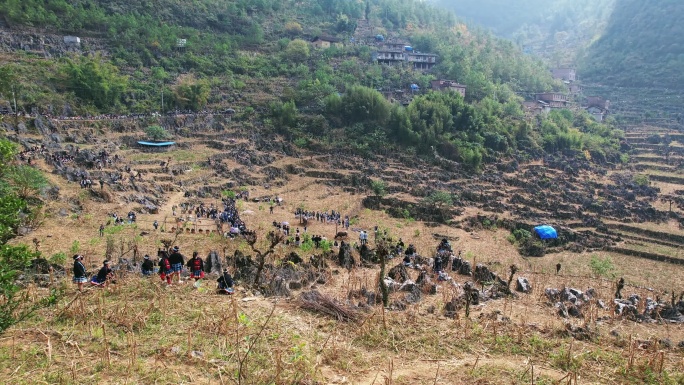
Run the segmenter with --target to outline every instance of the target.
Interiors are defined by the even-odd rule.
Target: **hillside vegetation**
[[[147,113],[161,109],[162,94],[167,101],[164,110],[222,110],[239,104],[242,119],[262,123],[303,147],[322,148],[347,143],[357,153],[369,155],[388,144],[431,155],[433,146],[441,156],[464,163],[469,169],[478,170],[483,162],[513,155],[538,157],[545,152],[569,151],[572,155],[584,150],[594,153],[593,160],[617,159],[618,133],[580,113],[566,112],[536,121],[523,119],[520,92],[560,90],[563,86],[552,79],[544,65],[525,56],[512,44],[457,23],[454,16],[416,1],[381,0],[362,2],[241,0],[233,2],[203,1],[190,3],[140,1],[24,2],[5,1],[0,8],[16,31],[28,26],[43,28],[64,34],[77,32],[96,40],[107,49],[86,55],[67,54],[57,59],[36,57],[35,53],[16,53],[11,63],[0,66],[4,78],[0,90],[7,100],[16,91],[21,110],[55,114]],[[317,51],[305,42],[315,35],[330,34],[349,42],[360,19],[366,19],[389,39],[408,40],[419,51],[437,53],[440,62],[429,74],[400,66],[382,66],[372,60],[373,45],[359,43]],[[454,95],[429,94],[429,81],[438,78],[453,79],[468,86],[465,101]],[[421,89],[409,105],[391,104],[378,90],[408,90],[413,83]],[[186,39],[185,47],[177,48],[177,39]],[[246,99],[245,92],[254,94]]]
[[[681,19],[684,14],[684,3],[672,0],[641,1],[635,0],[624,0],[617,3],[604,34],[588,49],[581,62],[581,71],[585,80],[609,85],[625,87],[658,87],[684,89],[684,76],[681,71],[684,60],[684,48],[678,39],[684,31]]]
[[[565,0],[550,2],[531,0],[521,0],[513,1],[491,0],[478,1],[470,0],[461,1],[433,0],[438,4],[448,9],[452,9],[458,15],[468,21],[485,27],[497,35],[512,40],[529,52],[544,58],[554,65],[566,65],[574,63],[576,55],[600,35],[613,9],[615,0],[590,1],[586,0]]]

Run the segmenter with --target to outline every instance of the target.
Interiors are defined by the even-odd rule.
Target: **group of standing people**
[[[174,276],[177,283],[184,283],[181,279],[181,274],[184,265],[188,267],[192,277],[196,282],[205,277],[204,270],[204,262],[197,251],[193,252],[192,258],[185,262],[185,257],[181,254],[179,246],[174,246],[169,254],[165,249],[158,252],[160,258],[158,262],[158,273],[162,281],[167,283],[167,285],[172,285],[174,281]],[[104,287],[115,279],[110,260],[105,260],[101,268],[95,276],[94,274],[90,282],[92,286]],[[86,268],[84,264],[82,255],[74,255],[73,275],[73,281],[78,287],[78,291],[83,291],[83,285],[88,281]],[[224,269],[222,274],[217,281],[219,292],[224,293],[232,293],[232,289],[234,284],[233,280],[227,269]],[[154,263],[149,255],[145,255],[141,267],[142,275],[148,277],[154,274]]]

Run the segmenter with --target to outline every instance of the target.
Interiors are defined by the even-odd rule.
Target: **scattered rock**
[[[529,293],[531,292],[532,288],[529,282],[526,278],[522,277],[518,277],[516,283],[516,291],[524,293]]]
[[[558,302],[553,306],[556,307],[558,309],[557,314],[563,318],[569,318],[569,314],[567,309],[564,303],[562,302]]]
[[[583,316],[578,306],[573,305],[569,305],[567,308],[567,313],[571,316],[577,318],[582,318]]]
[[[213,250],[208,254],[205,260],[205,272],[218,275],[222,275],[222,266],[221,259],[217,251]]]
[[[546,288],[545,290],[545,294],[548,300],[552,302],[555,302],[560,301],[560,291],[556,289],[552,288]]]
[[[472,270],[470,262],[466,260],[457,257],[453,260],[452,265],[452,271],[457,272],[462,275],[470,275],[472,274]]]
[[[394,280],[398,282],[403,283],[408,280],[410,278],[407,270],[403,263],[400,263],[389,270],[388,275],[390,277]]]
[[[343,241],[342,240],[340,247],[338,255],[338,264],[343,267],[349,270],[354,266],[354,262],[353,258],[351,254],[351,248],[349,244]]]

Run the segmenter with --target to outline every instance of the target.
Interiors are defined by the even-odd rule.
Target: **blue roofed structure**
[[[177,143],[173,141],[158,142],[154,141],[138,141],[137,143],[143,150],[152,151],[166,151],[173,147]]]

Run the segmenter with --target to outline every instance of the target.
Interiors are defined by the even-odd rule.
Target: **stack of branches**
[[[354,322],[360,320],[361,316],[361,312],[353,308],[347,307],[339,303],[334,299],[315,290],[304,292],[300,295],[299,307],[310,311],[322,313],[344,322]]]

